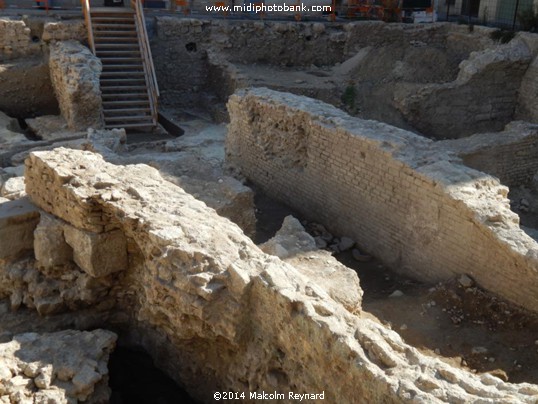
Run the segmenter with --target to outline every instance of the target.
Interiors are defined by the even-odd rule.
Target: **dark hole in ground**
[[[255,199],[256,231],[254,239],[255,244],[260,244],[265,242],[272,238],[275,234],[282,226],[283,221],[286,216],[291,215],[299,219],[301,217],[288,206],[273,199],[264,194],[261,189],[258,188],[252,183],[245,184],[255,192]]]
[[[137,349],[117,347],[115,351],[111,354],[109,362],[109,385],[112,390],[110,404],[195,404],[200,403],[193,399],[170,378],[160,370],[154,366],[153,361],[149,354],[141,349]]]
[[[21,129],[22,129],[22,133],[26,136],[26,138],[30,140],[35,141],[41,140],[30,127],[29,128],[24,118],[17,118],[18,123]]]

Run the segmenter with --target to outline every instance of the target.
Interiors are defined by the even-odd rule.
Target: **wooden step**
[[[132,48],[134,49],[126,50],[119,49],[115,50],[108,50],[110,49],[97,51],[95,52],[99,52],[105,56],[112,56],[117,55],[115,56],[137,57],[141,57],[140,50],[139,48]]]
[[[115,70],[123,70],[121,71],[129,70],[129,72],[132,72],[132,70],[143,70],[143,65],[141,64],[135,64],[127,65],[129,64],[121,65],[116,65],[103,63],[103,71],[108,70],[106,71]]]
[[[140,78],[138,79],[132,79],[128,80],[118,79],[100,79],[101,90],[109,92],[114,91],[125,91],[135,89],[143,86],[146,90],[146,85],[145,78]]]
[[[136,105],[137,106],[143,104],[149,104],[149,100],[147,99],[144,101],[134,100],[128,101],[130,100],[118,101],[103,101],[103,107],[104,109],[108,109],[109,107],[120,106]]]
[[[110,83],[110,84],[114,85],[115,84],[122,84],[131,85],[129,84],[138,85],[133,83],[137,82],[141,82],[141,81],[145,83],[145,78],[133,78],[131,79],[101,79],[100,81],[101,85],[104,84],[106,85]]]
[[[105,121],[108,125],[109,122],[122,122],[129,121],[131,122],[136,121],[140,121],[147,122],[147,121],[152,119],[152,117],[147,115],[142,115],[140,116],[129,116],[109,117],[105,117]]]
[[[124,14],[122,15],[134,14],[134,10],[130,7],[129,6],[119,7],[104,7],[92,6],[91,9],[91,13],[93,14],[110,15],[119,15]]]
[[[135,36],[113,37],[112,36],[102,37],[98,36],[94,38],[94,42],[97,44],[108,42],[123,43],[127,42],[128,43],[138,43],[138,38]]]
[[[117,16],[99,15],[95,15],[91,14],[92,22],[103,22],[108,23],[106,22],[117,23],[122,23],[127,22],[131,23],[134,21],[134,17],[132,15],[130,16]]]
[[[127,19],[110,19],[92,18],[92,25],[95,26],[95,25],[100,26],[111,26],[126,27],[130,27],[135,25],[134,20],[133,18]]]
[[[124,128],[126,129],[131,128],[152,128],[156,126],[153,122],[151,123],[129,124],[117,125],[119,124],[111,125],[106,125],[105,123],[105,129]]]
[[[103,30],[108,29],[112,31],[125,31],[126,29],[133,30],[135,27],[134,22],[131,24],[108,24],[96,22],[97,23],[92,23],[93,28],[99,30],[99,29]]]
[[[101,58],[101,54],[103,56],[109,55],[116,56],[124,55],[125,56],[134,56],[132,57],[140,56],[140,50],[132,50],[128,51],[118,50],[114,51],[108,50],[105,51],[101,50],[96,50],[96,55]]]
[[[144,74],[145,75],[143,71],[131,71],[127,72],[123,71],[104,71],[100,74],[102,78],[115,77],[144,77]]]
[[[104,114],[106,115],[122,113],[126,114],[137,113],[141,113],[139,112],[146,113],[150,113],[151,111],[149,107],[147,108],[134,108],[118,109],[114,109],[104,110]]]
[[[125,91],[127,90],[131,91],[142,90],[146,90],[146,86],[108,86],[102,88],[102,91]],[[114,95],[115,93],[111,94]]]
[[[102,94],[102,98],[108,98],[106,99],[116,98],[120,98],[124,99],[131,98],[147,98],[147,92],[139,92],[137,93],[110,93],[106,93]]]
[[[138,57],[121,57],[109,56],[108,56],[101,57],[102,60],[108,63],[108,62],[113,63],[132,62],[142,62],[142,58]]]
[[[138,43],[119,43],[121,44],[113,43],[95,43],[96,47],[98,46],[101,49],[115,49],[126,50],[139,49]]]
[[[125,31],[125,30],[120,31],[114,30],[110,31],[102,30],[96,30],[98,31],[94,31],[94,37],[99,38],[107,38],[111,35],[120,35],[123,37],[137,37],[137,32],[134,30]]]

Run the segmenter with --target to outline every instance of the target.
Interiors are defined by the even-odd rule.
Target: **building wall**
[[[323,223],[335,233],[352,237],[358,241],[360,248],[378,257],[386,264],[398,271],[429,282],[444,280],[459,274],[468,274],[483,287],[511,301],[538,312],[538,284],[536,276],[538,244],[519,229],[519,217],[509,210],[508,190],[493,177],[465,166],[449,151],[434,147],[435,142],[384,124],[352,118],[340,111],[318,101],[264,89],[253,89],[240,92],[231,97],[228,106],[231,120],[226,145],[226,156],[230,165],[273,197],[285,202],[308,218]]]

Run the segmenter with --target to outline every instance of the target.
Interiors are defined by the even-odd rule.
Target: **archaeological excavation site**
[[[298,20],[200,16],[145,9],[139,0],[117,8],[86,0],[69,9],[0,9],[0,404],[112,403],[123,404],[244,402],[315,403],[538,403],[538,34],[447,22],[418,24],[315,18]]]

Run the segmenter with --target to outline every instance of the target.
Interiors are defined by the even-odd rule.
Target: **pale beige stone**
[[[283,224],[275,236],[259,247],[268,254],[277,256],[294,267],[307,278],[321,286],[335,301],[340,302],[349,312],[356,312],[360,311],[363,292],[356,272],[338,262],[329,252],[317,249],[314,238],[306,232],[304,228],[298,220],[291,216],[287,216],[284,220]]]
[[[66,242],[73,249],[73,259],[76,264],[87,273],[94,277],[103,277],[115,272],[121,271],[127,269],[127,248],[125,236],[120,230],[116,230],[99,234],[77,229],[67,224],[64,228],[64,234]]]
[[[13,257],[25,251],[31,251],[33,247],[33,232],[39,220],[39,213],[36,207],[26,197],[12,201],[0,203],[0,259],[4,259],[9,257]]]
[[[0,196],[4,197],[8,199],[13,200],[21,198],[26,195],[24,177],[12,177],[7,180],[2,186],[0,192]]]
[[[99,83],[99,78],[102,68],[100,60],[92,54],[90,50],[76,41],[62,41],[51,44],[49,61],[52,83],[59,102],[61,112],[70,130],[85,130],[89,127],[99,128],[103,126],[101,93]]]
[[[0,363],[4,366],[8,365],[14,373],[5,380],[0,380],[0,387],[4,382],[6,392],[11,398],[18,397],[15,401],[7,401],[8,403],[19,402],[24,402],[44,404],[70,403],[90,401],[95,397],[103,400],[103,394],[107,399],[111,393],[107,385],[108,379],[107,362],[110,354],[114,348],[117,337],[114,333],[100,329],[92,331],[77,331],[69,330],[52,333],[39,334],[35,333],[16,334],[10,342],[0,344]],[[59,375],[70,375],[63,381]]]
[[[64,223],[50,215],[42,213],[38,224],[34,232],[34,253],[39,266],[50,267],[65,265],[73,260],[73,250],[67,243],[64,236]]]

